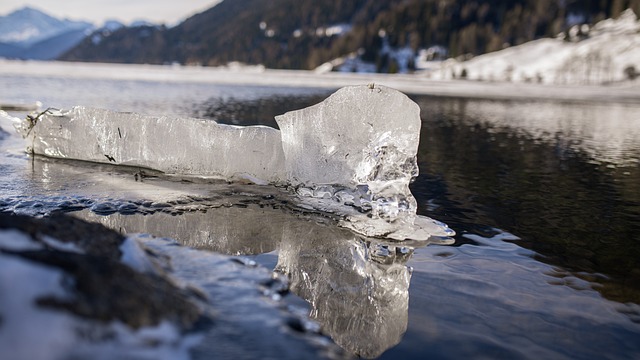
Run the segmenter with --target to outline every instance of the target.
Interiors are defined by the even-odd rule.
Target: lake
[[[269,202],[247,202],[223,184],[155,182],[135,183],[125,170],[26,158],[5,142],[0,173],[0,210],[37,214],[56,209],[71,196],[77,199],[75,215],[118,229],[170,237],[200,250],[247,256],[262,265],[289,274],[292,291],[309,302],[308,312],[337,343],[355,355],[392,359],[527,358],[581,359],[598,358],[624,359],[640,357],[640,119],[640,104],[526,100],[484,100],[407,94],[421,107],[422,126],[418,159],[420,175],[410,187],[418,202],[418,213],[442,221],[457,232],[454,245],[405,246],[362,239],[345,230],[298,219]],[[334,90],[314,87],[227,85],[189,82],[70,78],[38,75],[0,74],[0,103],[43,103],[44,107],[67,108],[76,104],[149,114],[199,117],[237,125],[259,124],[276,127],[273,116],[320,102]],[[223,193],[222,200],[243,206],[211,207],[209,212],[158,212],[144,216],[91,210],[98,200],[172,196],[178,193],[200,194],[211,203],[211,194]],[[201,206],[205,201],[192,197]]]

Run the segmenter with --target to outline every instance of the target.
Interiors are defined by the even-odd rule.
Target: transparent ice
[[[425,240],[432,236],[452,236],[453,232],[443,224],[428,218],[416,215],[417,204],[409,188],[410,181],[418,175],[417,156],[421,124],[420,110],[417,104],[400,92],[383,86],[371,84],[366,86],[344,87],[319,104],[275,117],[281,130],[287,181],[295,188],[297,193],[314,207],[344,215],[341,225],[368,236],[386,237],[401,240],[408,239]]]
[[[150,116],[79,107],[66,111],[51,110],[30,116],[15,127],[30,143],[28,152],[47,156],[154,169],[169,174],[210,177],[231,180],[243,179],[259,184],[285,185],[295,192],[301,206],[337,215],[340,225],[367,236],[384,237],[399,240],[426,240],[433,236],[449,237],[455,233],[444,224],[416,214],[417,204],[409,188],[410,181],[419,174],[416,160],[421,124],[418,105],[400,92],[380,85],[344,87],[319,104],[275,117],[281,130],[260,126],[242,127],[218,124],[214,121],[162,116]]]
[[[271,128],[260,126],[242,127],[218,124],[214,121],[164,116],[149,116],[132,113],[124,113],[101,109],[86,108],[79,106],[67,111],[47,111],[38,117],[32,116],[18,126],[18,131],[31,141],[29,152],[56,158],[65,158],[154,169],[170,174],[190,175],[229,179],[247,179],[257,183],[277,183],[283,179],[283,158],[279,132]]]

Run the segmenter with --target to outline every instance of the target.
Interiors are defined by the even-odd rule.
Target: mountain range
[[[439,48],[448,57],[479,55],[545,37],[553,37],[577,24],[593,24],[606,18],[616,17],[629,7],[640,14],[640,0],[585,1],[575,0],[388,0],[224,0],[213,7],[191,17],[174,27],[157,26],[148,24],[110,29],[98,29],[71,46],[81,35],[65,42],[68,47],[62,51],[63,46],[56,47],[60,60],[100,62],[198,65],[215,66],[236,62],[264,65],[269,68],[298,69],[313,69],[335,59],[350,57],[369,64],[372,71],[393,72],[412,66],[411,58],[422,49]],[[33,55],[36,50],[47,47],[32,41],[30,45],[8,41],[5,17],[0,20],[0,57],[19,46],[23,54]],[[28,34],[27,29],[21,33],[16,30],[12,39],[20,38],[17,34]]]
[[[69,49],[76,45],[86,37],[96,27],[88,22],[57,19],[38,10],[29,7],[25,7],[0,18],[0,57],[44,60],[56,58]]]
[[[448,56],[455,57],[467,54],[476,55],[494,51],[543,37],[553,37],[577,23],[594,23],[603,19],[617,16],[629,6],[640,14],[640,0],[587,1],[569,0],[473,0],[469,1],[435,0],[224,0],[212,8],[197,14],[172,28],[148,27],[125,28],[103,37],[87,39],[61,56],[61,60],[159,64],[172,63],[218,66],[234,61],[250,64],[261,64],[269,68],[312,69],[334,59],[351,55],[371,64],[376,71],[393,72],[398,70],[400,48],[414,52],[437,45],[447,49]]]

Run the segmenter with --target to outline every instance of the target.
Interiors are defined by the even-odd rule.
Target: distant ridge
[[[26,59],[36,59],[43,60],[56,58],[64,52],[78,44],[95,26],[88,22],[57,19],[39,10],[29,7],[25,7],[0,18],[0,57]]]
[[[450,0],[249,0],[225,0],[212,8],[193,16],[173,28],[149,26],[125,28],[105,34],[95,34],[61,56],[61,60],[105,62],[164,64],[176,63],[214,66],[236,61],[248,64],[261,64],[269,68],[298,69],[313,69],[324,63],[340,57],[353,56],[370,64],[377,72],[398,72],[400,59],[396,55],[402,52],[410,54],[437,45],[447,50],[448,56],[455,57],[466,54],[479,55],[545,37],[552,37],[576,24],[587,23],[592,24],[605,18],[616,17],[628,7],[640,14],[640,0],[625,0],[590,2],[551,0],[481,0],[465,2]]]

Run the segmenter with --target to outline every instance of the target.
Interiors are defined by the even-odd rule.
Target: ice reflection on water
[[[102,216],[86,210],[73,214],[86,220],[100,223],[127,233],[149,233],[176,239],[185,245],[200,249],[239,255],[268,253],[277,249],[278,258],[275,270],[290,277],[292,291],[311,303],[311,317],[319,321],[325,331],[341,346],[351,352],[367,358],[375,357],[400,341],[407,327],[408,315],[408,291],[411,273],[405,264],[413,252],[413,248],[380,242],[376,239],[367,239],[329,223],[321,217],[293,213],[273,208],[273,204],[230,204],[228,199],[220,199],[230,207],[207,207],[206,211],[194,211],[175,216],[162,212],[146,215],[118,215]]]

